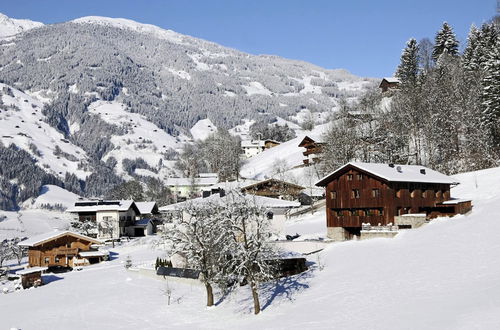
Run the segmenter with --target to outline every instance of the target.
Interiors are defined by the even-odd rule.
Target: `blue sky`
[[[397,66],[402,48],[410,37],[419,39],[426,37],[433,38],[443,21],[448,21],[454,29],[460,41],[464,44],[471,24],[479,25],[495,14],[497,0],[390,0],[386,1],[362,0],[238,0],[179,0],[175,1],[147,0],[138,1],[92,0],[77,1],[35,0],[0,0],[0,12],[15,18],[27,18],[45,23],[55,23],[91,15],[126,18],[155,25],[182,33],[212,41],[223,45],[254,54],[271,54],[289,58],[307,61],[326,68],[344,68],[360,76],[380,77],[391,75]]]

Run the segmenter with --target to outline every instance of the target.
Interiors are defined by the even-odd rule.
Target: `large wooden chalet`
[[[411,214],[425,214],[428,219],[443,215],[445,216],[468,212],[471,208],[471,201],[451,199],[449,186],[457,184],[455,179],[425,167],[414,165],[404,165],[361,163],[351,162],[341,167],[320,180],[316,185],[326,187],[326,209],[328,236],[336,240],[345,240],[359,235],[363,224],[370,224],[374,226],[394,223],[396,217]]]
[[[20,242],[18,245],[28,248],[28,259],[29,267],[66,266],[72,267],[80,265],[90,264],[99,262],[108,257],[108,253],[95,250],[92,245],[97,244],[102,244],[101,241],[70,231],[55,231],[36,236]]]

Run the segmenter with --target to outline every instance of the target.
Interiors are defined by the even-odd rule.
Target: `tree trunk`
[[[210,283],[205,283],[207,294],[207,306],[209,307],[214,305],[214,301],[212,285],[211,287]]]
[[[253,282],[251,283],[251,287],[254,303],[254,314],[256,315],[260,313],[260,305],[258,293],[257,286],[255,282]]]

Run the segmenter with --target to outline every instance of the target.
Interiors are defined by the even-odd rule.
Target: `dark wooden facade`
[[[275,179],[268,179],[241,188],[242,192],[256,195],[274,198],[283,198],[291,200],[297,199],[300,194],[305,188],[299,185]]]
[[[379,86],[380,89],[381,87],[382,92],[386,92],[390,90],[391,89],[396,89],[399,87],[400,83],[400,82],[394,79],[392,80],[388,80],[384,78],[381,82]]]
[[[44,241],[28,248],[28,257],[29,267],[44,266],[54,266],[56,265],[74,267],[74,260],[78,258],[78,253],[84,251],[91,251],[91,244],[97,244],[102,242],[89,238],[85,238],[84,236],[74,235],[68,232],[67,234]]]
[[[441,203],[450,200],[450,184],[413,182],[393,182],[382,179],[370,173],[349,165],[342,169],[327,181],[319,184],[326,187],[326,201],[327,227],[341,227],[356,234],[360,229],[363,223],[369,223],[375,226],[379,224],[386,225],[394,222],[394,216],[413,213],[426,213],[428,218],[432,218],[442,215],[453,215],[459,213],[465,213],[471,209],[471,202],[467,201],[449,205]]]
[[[311,137],[307,136],[305,136],[303,140],[300,142],[299,147],[303,147],[307,150],[302,153],[306,157],[303,161],[304,165],[308,166],[309,165],[320,162],[320,158],[319,154],[321,154],[323,150],[322,151],[324,143],[315,140]]]

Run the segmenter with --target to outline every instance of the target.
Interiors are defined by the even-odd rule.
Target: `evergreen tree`
[[[500,51],[497,46],[495,49],[492,49],[489,55],[490,59],[485,64],[485,68],[486,74],[481,83],[482,87],[483,87],[481,97],[482,123],[482,127],[486,134],[490,134],[491,138],[489,146],[492,148],[491,152],[498,157],[499,156],[500,142]]]
[[[463,61],[463,65],[466,70],[470,72],[474,72],[478,69],[477,48],[479,43],[480,35],[480,30],[474,25],[472,25],[469,32],[467,40],[467,45],[464,51],[462,59]]]
[[[436,64],[440,56],[444,53],[449,55],[454,56],[458,55],[458,47],[459,43],[450,25],[446,22],[444,22],[442,27],[440,31],[436,34],[432,56]]]
[[[396,71],[396,75],[400,80],[403,86],[413,86],[416,84],[419,71],[419,48],[417,42],[413,37],[407,43],[405,48],[401,56],[401,60],[399,65]]]

